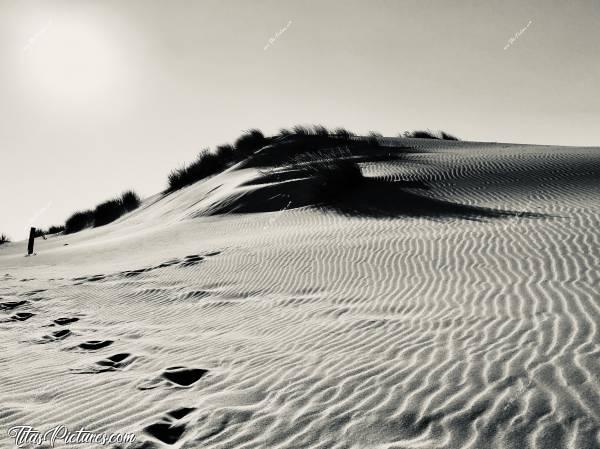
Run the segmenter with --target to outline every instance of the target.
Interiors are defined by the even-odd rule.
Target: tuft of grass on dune
[[[240,158],[246,157],[254,153],[269,143],[269,139],[264,136],[262,132],[256,129],[253,129],[246,132],[236,140],[234,144],[235,152]]]
[[[71,234],[93,226],[94,222],[94,214],[93,210],[77,211],[67,219],[65,223],[65,234]]]
[[[253,129],[246,132],[235,141],[234,145],[226,144],[216,147],[215,151],[211,152],[208,148],[201,151],[198,155],[195,161],[172,171],[168,177],[168,186],[166,193],[175,191],[220,172],[237,162],[242,160],[251,155],[269,143],[269,139],[264,136],[260,130]]]
[[[313,127],[296,126],[292,129],[282,129],[277,136],[274,136],[272,144],[265,147],[245,161],[244,166],[265,167],[287,164],[299,156],[327,150],[331,153],[341,149],[360,148],[364,150],[381,148],[378,139],[357,137],[349,131],[343,128],[338,128],[334,130],[328,130],[324,127],[318,125]]]
[[[217,146],[214,151],[205,148],[200,152],[195,160],[176,169],[171,171],[168,177],[168,186],[165,193],[170,193],[216,174],[237,163],[252,157],[264,149],[275,144],[279,145],[283,143],[287,144],[286,149],[291,149],[291,155],[297,154],[318,148],[349,141],[355,135],[343,128],[338,128],[332,131],[321,125],[313,126],[296,126],[291,129],[282,129],[274,136],[266,137],[259,129],[252,129],[245,132],[235,140],[234,145],[226,144]]]
[[[55,225],[49,227],[46,233],[51,235],[53,234],[57,234],[65,231],[65,226],[63,225]]]
[[[36,228],[34,235],[34,237],[44,237],[42,236],[57,234],[61,232],[65,231],[65,226],[61,225],[53,225],[46,229],[38,228]]]
[[[438,133],[433,132],[430,130],[417,130],[415,131],[407,131],[400,135],[400,137],[415,138],[429,139],[444,140],[448,140],[459,141],[460,139],[448,133],[441,131]]]
[[[303,154],[295,158],[289,168],[295,171],[301,172],[314,181],[317,188],[314,194],[315,203],[328,204],[335,203],[353,189],[358,188],[365,179],[359,166],[356,162],[350,159],[347,151],[341,150],[336,153],[316,151]]]
[[[192,163],[186,164],[179,168],[172,171],[168,177],[168,187],[167,192],[173,192],[219,172],[225,169],[230,163],[234,161],[234,154],[229,149],[222,145],[220,153],[214,153],[207,149],[203,150]]]
[[[114,221],[127,213],[136,209],[141,203],[139,196],[134,192],[130,190],[125,192],[119,197],[106,201],[97,205],[94,210],[79,211],[70,216],[67,220],[64,227],[64,234],[70,234],[80,231],[86,228],[103,226]]]
[[[0,245],[7,243],[9,243],[11,241],[9,237],[5,234],[0,234]]]
[[[308,167],[308,171],[316,181],[319,188],[317,195],[318,202],[327,203],[334,203],[340,199],[350,191],[360,186],[364,179],[362,172],[358,164],[352,161],[343,159],[310,163]]]
[[[124,192],[121,196],[121,202],[124,213],[130,212],[138,208],[141,203],[139,196],[132,190],[129,190]]]
[[[444,140],[450,140],[459,141],[460,139],[455,136],[450,134],[443,131],[441,131],[441,138]]]
[[[139,206],[140,202],[139,196],[132,191],[125,191],[120,197],[106,201],[96,206],[93,212],[93,220],[94,218],[93,226],[96,227],[103,226],[116,220],[125,214],[135,209]]]

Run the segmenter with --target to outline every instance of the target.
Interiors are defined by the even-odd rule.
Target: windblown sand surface
[[[14,425],[30,425],[42,431],[58,425],[101,432],[135,432],[138,442],[123,447],[158,448],[599,448],[600,435],[600,149],[445,142],[407,139],[417,150],[404,161],[361,162],[363,173],[384,181],[405,180],[426,182],[430,190],[404,188],[408,195],[421,195],[427,214],[412,214],[400,206],[378,213],[368,206],[404,200],[393,188],[383,200],[381,191],[356,193],[356,209],[298,208],[247,214],[218,214],[224,204],[238,206],[254,192],[287,191],[284,184],[256,185],[257,170],[250,168],[229,171],[163,198],[156,196],[117,223],[93,230],[36,241],[37,256],[25,258],[26,241],[0,247],[0,448],[16,447],[6,433]],[[466,207],[448,207],[438,214],[426,198],[518,214],[476,214]]]

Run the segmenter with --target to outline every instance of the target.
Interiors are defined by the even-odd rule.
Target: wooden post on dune
[[[30,230],[29,240],[28,245],[28,255],[32,255],[33,253],[34,245],[35,231],[35,227],[31,227]]]

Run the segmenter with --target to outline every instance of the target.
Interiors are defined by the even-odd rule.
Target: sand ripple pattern
[[[310,209],[185,221],[164,230],[165,244],[157,240],[156,258],[146,264],[137,263],[120,272],[107,261],[103,270],[53,281],[18,282],[36,275],[12,270],[1,286],[0,303],[11,303],[1,312],[0,335],[5,349],[0,356],[0,430],[25,423],[44,430],[58,424],[102,432],[136,432],[139,448],[421,448],[592,449],[600,446],[600,200],[600,152],[586,149],[512,148],[453,144],[449,150],[415,155],[408,164],[377,162],[363,166],[367,174],[392,179],[420,179],[432,183],[426,195],[466,204],[539,213],[541,218],[514,217],[477,221],[454,219],[368,218]],[[62,328],[71,331],[65,338],[39,342]],[[192,234],[199,237],[177,244],[171,236]],[[33,313],[25,320],[9,319],[17,313]],[[0,447],[14,447],[3,434]],[[65,324],[46,327],[62,317]]]

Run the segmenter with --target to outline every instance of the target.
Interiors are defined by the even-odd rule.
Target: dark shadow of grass
[[[296,163],[285,168],[263,172],[262,176],[245,184],[241,190],[215,205],[205,214],[212,215],[231,213],[247,213],[268,212],[305,207],[315,207],[350,216],[380,218],[423,217],[433,219],[457,218],[469,220],[497,219],[514,217],[531,218],[539,218],[544,215],[534,213],[496,209],[453,202],[434,198],[419,192],[428,189],[428,185],[421,181],[392,181],[375,178],[367,178],[363,176],[357,163],[349,160],[323,160],[304,163]]]
[[[497,209],[453,202],[435,198],[415,192],[403,182],[364,178],[362,183],[349,194],[335,202],[324,204],[324,207],[333,211],[349,215],[378,218],[423,217],[433,219],[456,218],[471,220],[479,220],[515,217],[530,218],[539,218],[543,215],[530,212],[523,212]]]

